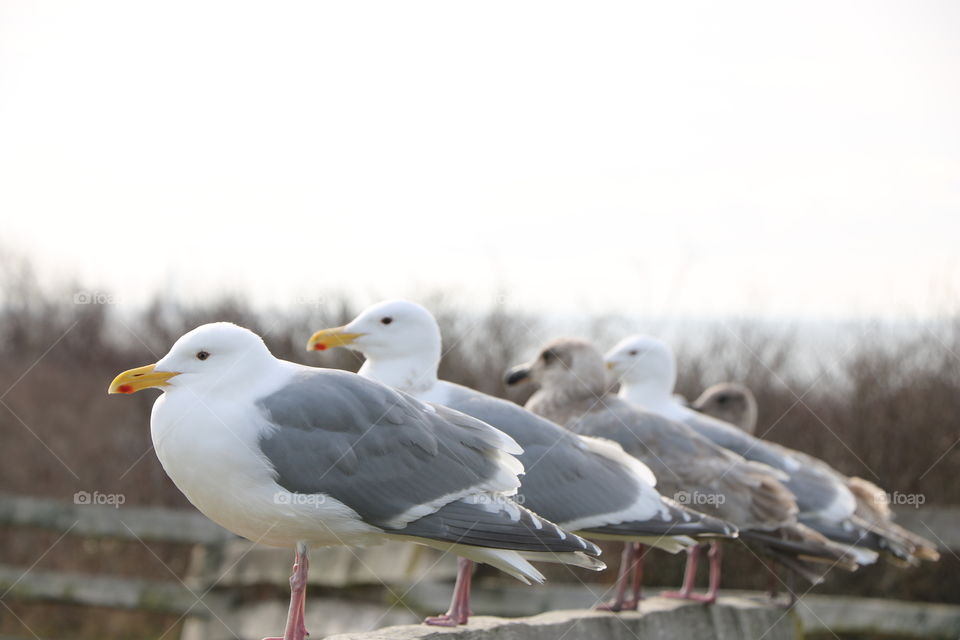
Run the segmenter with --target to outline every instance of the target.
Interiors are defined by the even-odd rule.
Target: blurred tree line
[[[143,504],[190,507],[164,473],[151,449],[149,414],[155,392],[121,398],[106,396],[107,383],[121,370],[156,361],[181,334],[205,322],[228,320],[261,334],[275,356],[311,365],[357,370],[363,358],[342,348],[320,354],[305,352],[305,340],[315,329],[345,324],[361,310],[347,295],[329,293],[279,309],[256,308],[234,295],[191,304],[159,293],[146,305],[134,308],[74,281],[42,285],[28,260],[4,259],[0,267],[0,492],[49,497],[69,501],[77,490],[124,493],[127,505]],[[960,459],[960,317],[916,323],[915,330],[894,332],[870,321],[850,326],[842,340],[802,341],[794,328],[747,320],[723,323],[672,342],[681,365],[678,392],[691,399],[712,383],[728,380],[743,382],[757,394],[760,410],[758,429],[767,438],[817,455],[847,474],[863,476],[890,491],[923,494],[927,504],[960,504],[960,489],[954,479]],[[500,379],[505,368],[531,356],[537,347],[557,335],[557,319],[520,311],[497,299],[484,312],[463,312],[441,292],[431,292],[418,299],[435,313],[445,335],[441,377],[521,402],[529,390],[508,397]],[[42,560],[45,568],[165,578],[184,569],[188,553],[177,546],[153,545],[148,556],[136,543],[103,542],[104,548],[67,538],[55,545],[53,533],[0,531],[0,564],[29,566],[47,548],[55,546]],[[939,565],[904,573],[877,567],[838,578],[833,586],[846,592],[946,600],[960,598],[960,563],[947,556]],[[569,324],[569,331],[595,340],[603,350],[638,328],[622,317],[595,317]],[[679,576],[679,566],[672,559],[662,565]],[[762,576],[753,584],[745,579],[743,587],[765,588]],[[581,579],[613,580],[606,573]]]

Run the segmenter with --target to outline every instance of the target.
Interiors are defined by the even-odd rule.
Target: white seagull
[[[750,460],[764,463],[782,471],[788,475],[785,485],[796,495],[800,521],[840,544],[845,544],[861,565],[875,562],[880,552],[889,550],[906,560],[912,552],[902,541],[877,530],[857,515],[857,499],[848,486],[844,477],[822,460],[772,442],[759,439],[728,423],[698,412],[677,402],[672,393],[677,377],[677,364],[673,352],[667,344],[651,336],[635,335],[624,339],[610,350],[605,358],[608,367],[621,382],[620,396],[638,406],[685,424],[712,441]]]
[[[542,582],[543,577],[526,559],[595,564],[596,546],[559,528],[508,499],[518,490],[522,465],[514,456],[522,451],[513,439],[483,422],[444,407],[427,404],[375,382],[347,372],[316,369],[274,358],[258,335],[230,323],[206,324],[182,336],[159,362],[119,374],[109,387],[109,393],[131,393],[151,387],[164,391],[152,407],[151,428],[154,447],[167,474],[197,508],[218,524],[258,544],[295,549],[290,608],[283,639],[304,640],[304,612],[308,546],[363,545],[389,539],[412,541],[494,566],[524,582]]]

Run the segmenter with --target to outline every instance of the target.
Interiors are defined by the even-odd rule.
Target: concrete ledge
[[[797,640],[802,637],[799,622],[792,612],[736,597],[723,598],[715,605],[709,606],[656,597],[643,602],[640,612],[615,614],[583,610],[554,611],[527,618],[509,619],[482,616],[474,617],[467,626],[450,629],[416,625],[390,627],[370,632],[328,636],[327,640],[555,640],[562,637],[566,640],[593,640],[600,638],[607,640],[653,640],[698,639],[739,640],[761,637],[765,640]]]

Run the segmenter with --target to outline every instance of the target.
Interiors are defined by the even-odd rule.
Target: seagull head
[[[736,383],[728,382],[714,385],[705,390],[696,401],[692,404],[692,408],[701,413],[709,415],[739,427],[749,433],[754,433],[758,413],[756,398],[747,386]]]
[[[555,391],[566,393],[586,392],[597,395],[605,393],[608,383],[602,356],[598,350],[589,342],[575,338],[560,338],[547,343],[530,362],[513,367],[506,372],[504,380],[507,385],[514,385],[527,381],[538,384],[541,389],[548,392]]]
[[[203,325],[185,334],[176,341],[168,353],[156,363],[126,371],[118,375],[109,386],[108,393],[120,393],[129,394],[147,388],[167,389],[173,387],[188,386],[195,390],[234,386],[249,378],[251,370],[258,370],[274,359],[262,339],[251,331],[233,324],[224,322]]]
[[[604,358],[608,369],[614,377],[625,385],[634,385],[652,388],[665,395],[671,395],[676,384],[677,370],[674,354],[667,344],[651,336],[635,335],[623,339],[608,352]]]
[[[430,312],[421,305],[405,300],[387,300],[368,307],[353,320],[344,326],[316,331],[307,342],[307,351],[321,351],[329,348],[344,347],[363,353],[368,359],[383,361],[413,358],[433,359],[433,365],[439,362],[441,350],[441,335],[438,323]]]

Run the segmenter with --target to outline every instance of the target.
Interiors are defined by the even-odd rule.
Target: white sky
[[[157,287],[193,296],[240,291],[263,303],[283,304],[330,289],[354,291],[362,302],[452,285],[464,299],[483,302],[504,286],[517,304],[539,310],[691,315],[738,314],[819,316],[929,314],[960,306],[960,3],[944,2],[543,3],[491,2],[52,2],[0,1],[0,244],[34,255],[50,276],[75,276],[135,302]]]

